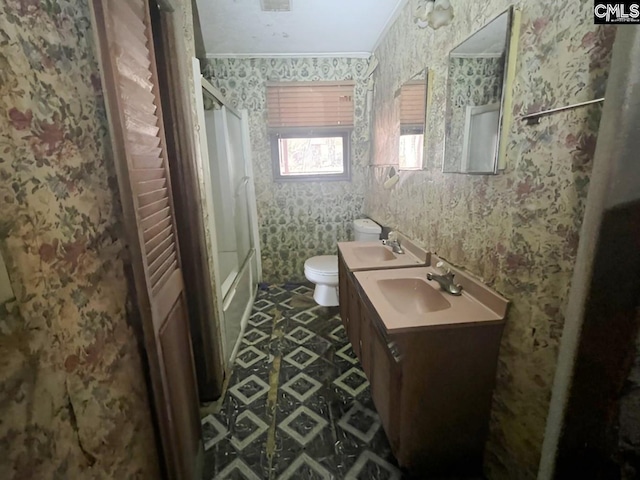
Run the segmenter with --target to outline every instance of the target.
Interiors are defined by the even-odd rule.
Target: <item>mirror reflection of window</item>
[[[400,92],[400,131],[399,154],[399,170],[419,170],[423,168],[423,158],[425,123],[426,112],[427,82],[426,78],[410,80],[401,87]]]

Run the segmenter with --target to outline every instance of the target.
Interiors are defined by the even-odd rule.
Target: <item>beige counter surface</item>
[[[456,272],[455,281],[463,285],[462,295],[454,296],[442,290],[437,282],[426,278],[427,273],[441,273],[436,269],[430,266],[411,268],[363,271],[354,273],[355,278],[381,319],[389,334],[410,332],[424,329],[474,325],[486,323],[501,323],[506,315],[507,300],[472,278]]]
[[[363,241],[355,241],[353,242],[338,242],[338,248],[349,270],[353,272],[367,270],[390,269],[423,265],[427,262],[428,254],[415,248],[411,245],[403,243],[404,254],[399,254],[393,253],[391,247],[383,245],[381,241],[361,242]]]

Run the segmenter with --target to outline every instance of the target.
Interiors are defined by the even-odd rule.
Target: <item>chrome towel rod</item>
[[[538,124],[540,120],[540,117],[552,114],[557,112],[576,108],[596,103],[602,102],[606,99],[603,97],[592,100],[578,103],[566,106],[551,109],[529,114],[520,117],[520,120],[527,121],[528,125]]]

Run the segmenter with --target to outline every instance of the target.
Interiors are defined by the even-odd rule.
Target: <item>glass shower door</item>
[[[251,307],[255,292],[255,267],[251,263],[256,261],[252,217],[250,205],[250,182],[243,140],[243,123],[241,117],[226,108],[204,101],[212,107],[205,111],[205,119],[209,158],[213,204],[214,222],[211,226],[215,232],[218,266],[224,317],[222,324],[226,358],[227,362],[232,358]]]

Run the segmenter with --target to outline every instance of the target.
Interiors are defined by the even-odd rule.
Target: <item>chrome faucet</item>
[[[387,245],[391,247],[393,252],[397,254],[404,254],[405,252],[400,243],[400,240],[396,239],[397,240],[387,241]]]
[[[455,274],[447,267],[444,274],[439,274],[427,273],[427,280],[433,280],[437,281],[441,288],[449,294],[457,296],[461,295],[462,291],[462,286],[458,284],[454,283]],[[437,262],[436,267],[444,270],[444,262]]]
[[[393,252],[397,254],[404,254],[405,252],[401,245],[400,241],[395,231],[389,231],[388,235],[386,240],[383,240],[383,244],[391,247]]]

